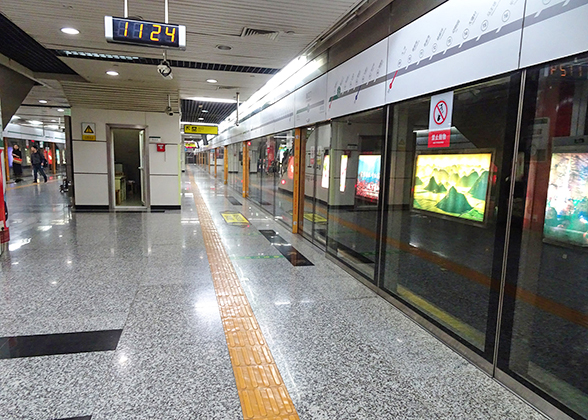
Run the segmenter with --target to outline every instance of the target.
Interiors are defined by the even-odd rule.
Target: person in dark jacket
[[[18,144],[14,144],[12,153],[13,163],[13,165],[12,163],[15,180],[15,182],[19,182],[22,181],[22,152]]]
[[[44,171],[43,166],[44,161],[45,163],[45,158],[41,151],[39,151],[36,147],[32,146],[31,149],[31,163],[33,167],[34,177],[34,183],[37,183],[37,174],[40,173],[43,177],[45,182],[47,182],[47,177]]]

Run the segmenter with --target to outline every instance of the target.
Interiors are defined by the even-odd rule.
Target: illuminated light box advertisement
[[[588,247],[588,153],[553,153],[552,157],[544,225],[544,234],[547,239]]]
[[[340,192],[345,192],[346,182],[346,177],[348,161],[348,155],[342,155],[341,160],[340,182]]]
[[[329,155],[325,155],[323,162],[322,177],[321,183],[321,187],[327,189],[329,188],[329,179],[330,161],[330,157]]]
[[[440,214],[483,223],[486,209],[492,157],[492,153],[481,153],[477,154],[449,154],[417,155],[414,184],[413,208]]]
[[[379,195],[380,183],[381,155],[359,155],[358,174],[356,192],[356,196],[363,197],[372,200],[378,200]]]

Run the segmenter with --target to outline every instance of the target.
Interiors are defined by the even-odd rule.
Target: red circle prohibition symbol
[[[447,105],[445,101],[441,100],[435,105],[434,114],[434,120],[437,125],[440,125],[444,123],[447,117],[448,113],[448,109]],[[442,108],[440,105],[443,104]],[[441,109],[444,108],[444,111]]]

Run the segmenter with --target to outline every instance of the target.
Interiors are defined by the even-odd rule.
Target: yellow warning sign
[[[327,219],[321,216],[314,213],[304,213],[304,219],[308,220],[314,223],[326,223],[327,221]]]
[[[88,140],[95,141],[96,139],[96,130],[95,123],[82,123],[82,140]]]
[[[245,225],[249,225],[249,221],[240,213],[232,212],[222,212],[221,214],[225,221],[227,223],[231,225],[237,225],[241,226]]]

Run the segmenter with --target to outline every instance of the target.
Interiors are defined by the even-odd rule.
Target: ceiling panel
[[[285,65],[321,34],[326,31],[363,0],[300,0],[296,1],[240,0],[217,0],[209,2],[198,2],[191,0],[169,0],[170,22],[187,26],[187,51],[170,51],[170,59],[213,62],[227,64],[280,68]],[[161,57],[159,50],[136,47],[120,44],[108,44],[104,39],[104,15],[122,16],[123,12],[123,0],[63,0],[58,2],[43,0],[2,0],[2,12],[22,29],[46,47],[54,49],[80,49],[98,52],[109,51],[131,55],[145,55],[155,58]],[[163,0],[131,0],[129,4],[129,14],[149,20],[164,21]],[[278,38],[274,41],[262,36],[240,38],[244,27],[280,31]],[[59,28],[71,26],[81,31],[77,36],[62,34]],[[215,48],[220,44],[232,46],[231,51],[221,51]]]

